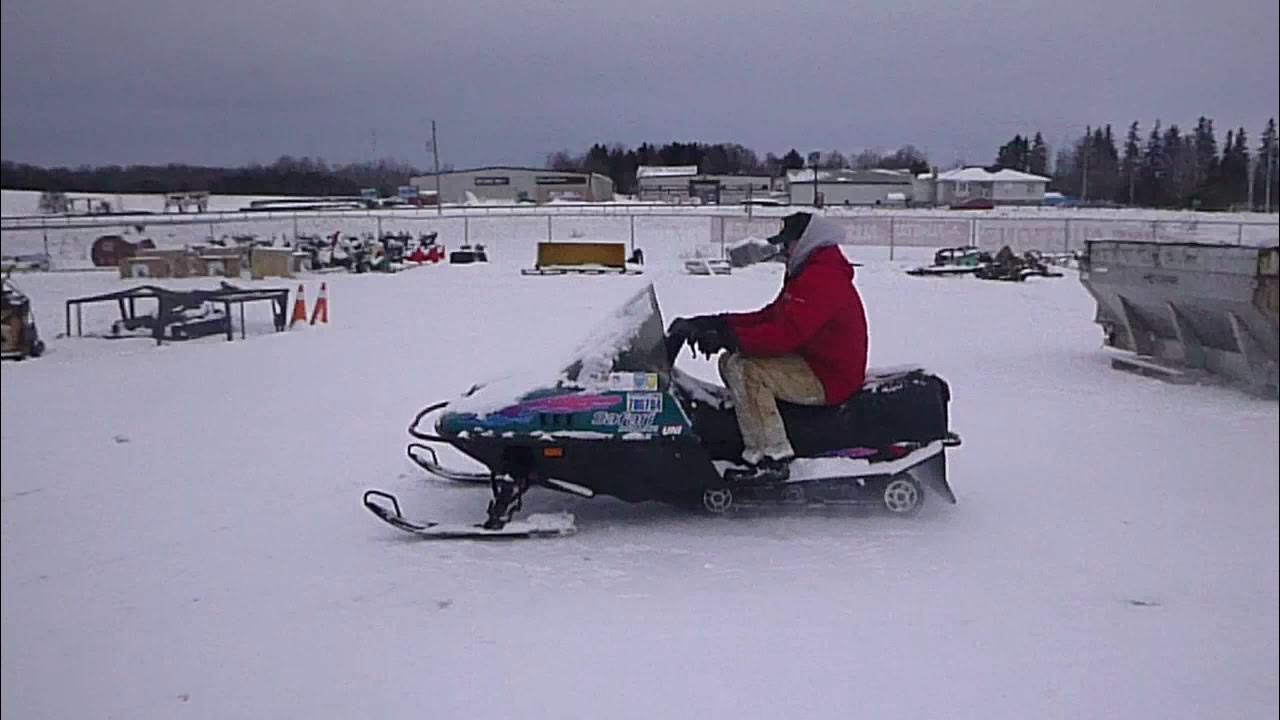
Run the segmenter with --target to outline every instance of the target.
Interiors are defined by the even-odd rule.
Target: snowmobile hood
[[[813,216],[793,248],[787,261],[786,275],[791,278],[798,274],[800,270],[815,251],[823,247],[836,246],[844,242],[846,238],[844,230],[837,224],[823,217]]]

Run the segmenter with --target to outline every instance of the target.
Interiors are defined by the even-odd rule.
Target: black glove
[[[668,327],[667,332],[668,338],[674,343],[678,343],[682,344],[695,336],[697,331],[697,327],[692,318],[679,317],[672,321]]]
[[[696,326],[690,318],[679,317],[672,321],[668,327],[665,339],[669,361],[673,363],[684,345],[691,342],[696,333]]]
[[[723,315],[696,318],[698,326],[696,335],[692,339],[691,343],[697,351],[708,358],[721,351],[736,352],[738,348],[736,338]]]

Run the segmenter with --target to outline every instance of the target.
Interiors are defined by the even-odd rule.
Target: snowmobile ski
[[[377,517],[393,527],[425,539],[506,539],[560,537],[573,534],[576,530],[573,515],[568,513],[548,514],[533,514],[522,520],[507,522],[497,529],[489,529],[479,524],[425,522],[414,522],[404,517],[395,496],[378,490],[368,490],[364,496],[364,506]],[[373,498],[381,498],[385,501],[381,504]],[[391,508],[384,502],[389,500]]]

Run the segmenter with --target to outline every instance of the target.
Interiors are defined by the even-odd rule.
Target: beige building
[[[595,173],[563,171],[507,166],[494,166],[473,169],[442,172],[439,177],[440,194],[444,203],[461,203],[477,201],[545,203],[552,200],[591,202],[611,201],[614,197],[614,185],[611,178]],[[421,191],[434,193],[436,186],[436,175],[412,177],[410,183]]]

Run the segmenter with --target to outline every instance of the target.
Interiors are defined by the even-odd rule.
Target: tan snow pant
[[[745,443],[743,460],[754,465],[766,456],[778,459],[794,456],[794,452],[777,406],[778,400],[801,405],[825,405],[825,393],[822,384],[804,359],[797,355],[766,357],[749,357],[738,354],[723,353],[719,360],[719,370],[735,406],[737,420]]]

